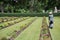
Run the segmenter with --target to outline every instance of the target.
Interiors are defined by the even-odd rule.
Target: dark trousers
[[[51,20],[49,24],[53,24],[53,20],[52,22]]]
[[[49,26],[50,28],[52,23],[53,25],[53,21],[50,21]]]

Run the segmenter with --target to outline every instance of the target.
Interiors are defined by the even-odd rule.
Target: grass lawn
[[[35,18],[31,18],[26,20],[25,20],[21,22],[11,26],[4,29],[0,30],[0,38],[4,37],[8,37],[6,36],[11,35],[11,33],[15,30],[19,30],[21,28],[19,27],[29,22],[29,20],[31,20]]]
[[[34,22],[25,30],[14,40],[39,40],[40,32],[41,23],[42,21],[41,22],[42,18],[39,18]]]
[[[39,40],[40,32],[41,29],[40,29],[42,25],[42,17],[37,17],[39,18],[35,21],[27,28],[16,38],[14,39],[17,40]],[[6,37],[15,30],[19,30],[21,25],[26,24],[24,23],[28,23],[28,20],[32,20],[34,18],[29,18],[31,19],[28,19],[19,23],[16,24],[4,29],[0,30],[0,39],[2,37]],[[53,40],[60,40],[60,18],[58,17],[54,17],[54,25],[53,29],[50,29],[51,35]],[[47,21],[48,23],[48,18]]]
[[[54,20],[54,27],[51,31],[50,29],[51,33],[53,40],[60,40],[60,18],[59,17],[55,17]]]
[[[40,34],[39,33],[40,33],[41,21],[42,21],[42,18],[38,19],[36,21],[30,25],[31,26],[21,33],[15,40],[39,40],[39,36]],[[60,27],[59,24],[60,24],[60,18],[59,17],[54,17],[54,28],[53,29],[50,29],[51,35],[53,40],[60,40]],[[47,19],[47,20],[49,20]],[[48,22],[48,21],[47,22]]]

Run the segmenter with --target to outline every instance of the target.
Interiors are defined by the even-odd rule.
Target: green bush
[[[25,17],[29,16],[33,17],[38,16],[39,17],[48,16],[48,13],[22,13],[24,14],[20,13],[3,13],[5,14],[0,14],[0,17],[5,16],[3,17],[7,16],[10,17],[14,16],[18,17],[22,16]],[[60,16],[60,13],[54,13],[54,16]]]

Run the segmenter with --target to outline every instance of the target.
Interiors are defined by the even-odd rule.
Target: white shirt
[[[53,21],[53,14],[49,14],[49,20],[52,21]]]

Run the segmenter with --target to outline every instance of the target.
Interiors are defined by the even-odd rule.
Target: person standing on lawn
[[[50,12],[49,13],[49,28],[51,28],[52,30],[53,26],[53,19],[54,19],[52,11]]]

